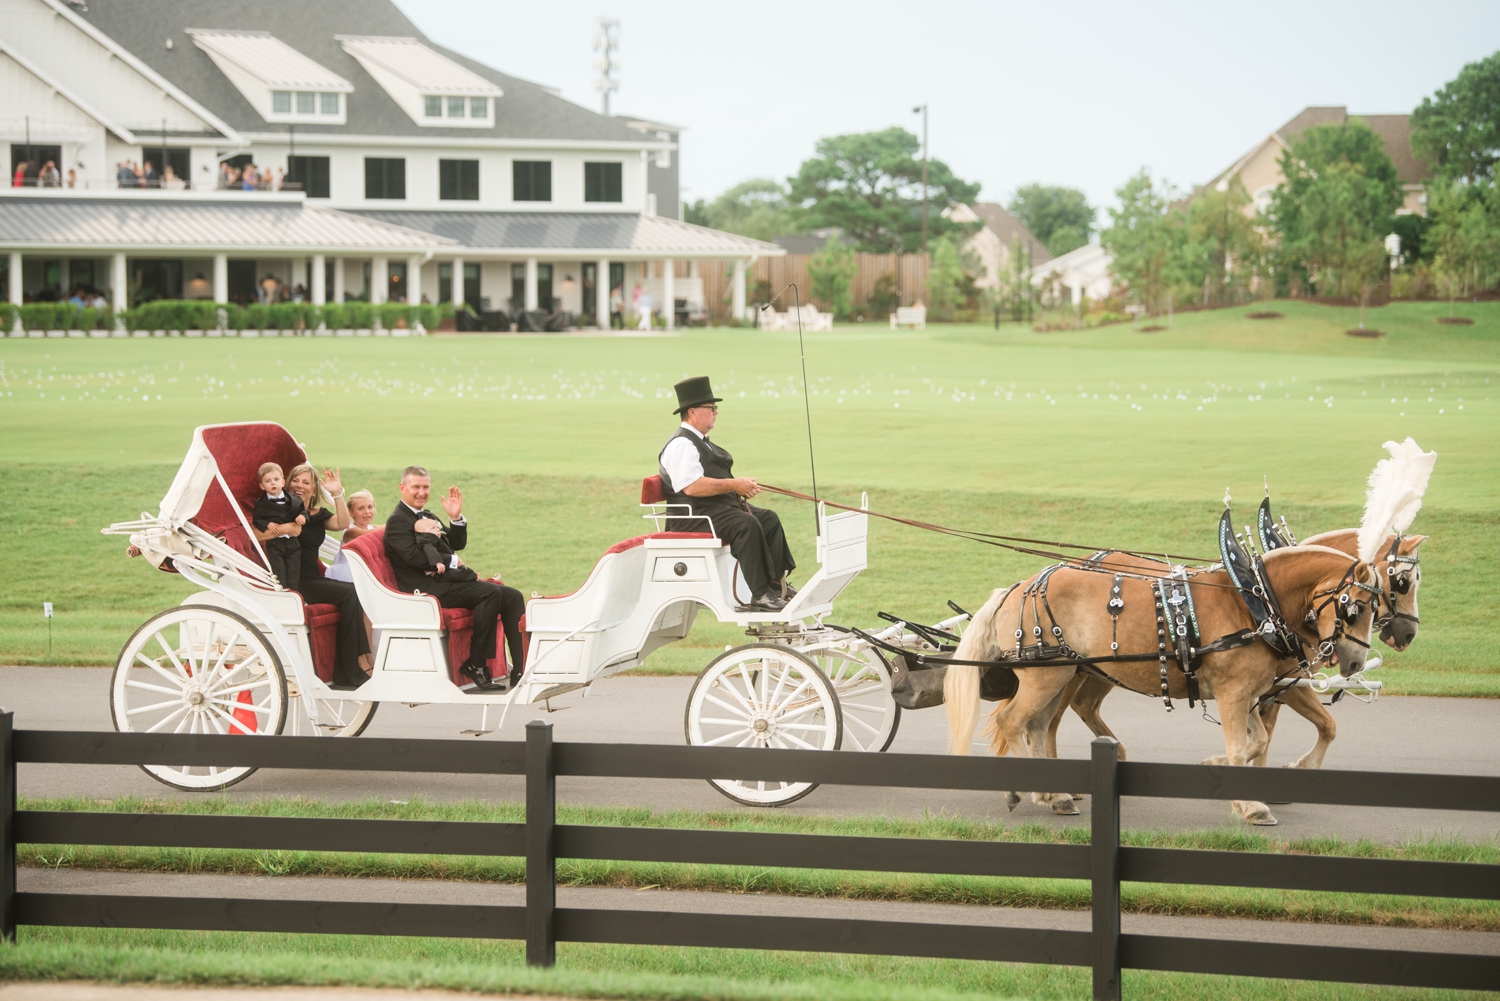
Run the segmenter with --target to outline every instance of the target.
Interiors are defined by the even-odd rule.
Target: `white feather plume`
[[[1384,446],[1390,454],[1390,458],[1379,460],[1369,479],[1365,512],[1358,535],[1359,558],[1367,563],[1373,561],[1381,544],[1390,533],[1403,534],[1410,526],[1419,510],[1437,458],[1436,452],[1423,452],[1412,438],[1408,437],[1402,442],[1387,441]]]

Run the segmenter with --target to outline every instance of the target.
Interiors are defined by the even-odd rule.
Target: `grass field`
[[[1071,334],[956,326],[912,333],[849,326],[806,337],[819,486],[826,495],[852,501],[868,489],[873,508],[991,531],[1208,556],[1225,487],[1247,521],[1268,477],[1276,506],[1302,535],[1357,523],[1367,476],[1386,439],[1411,435],[1441,456],[1416,530],[1433,537],[1424,550],[1423,635],[1407,654],[1386,653],[1388,692],[1500,696],[1493,614],[1500,588],[1487,570],[1500,556],[1500,305],[1461,305],[1473,327],[1439,326],[1446,304],[1394,304],[1368,314],[1385,338],[1347,338],[1357,311],[1283,301],[1281,320],[1249,321],[1241,309],[1179,315],[1172,330],[1138,334],[1125,325]],[[607,544],[643,530],[634,494],[673,425],[671,383],[688,374],[711,373],[725,402],[717,437],[736,454],[738,471],[803,491],[810,485],[795,335],[712,329],[669,338],[467,337],[401,340],[0,340],[0,556],[9,585],[0,599],[0,663],[107,664],[144,615],[178,599],[180,584],[120,555],[122,541],[97,535],[98,527],[155,508],[197,424],[268,418],[288,425],[320,463],[341,465],[350,488],[371,487],[388,511],[399,469],[411,461],[432,466],[438,485],[462,484],[475,530],[471,562],[531,592],[571,591]],[[971,606],[1041,561],[874,522],[871,569],[842,597],[836,620],[862,625],[879,609],[937,619],[949,598]],[[738,631],[702,621],[688,641],[654,655],[649,670],[696,671]],[[788,520],[804,574],[813,562],[809,506],[772,500]],[[55,602],[51,658],[41,602]]]

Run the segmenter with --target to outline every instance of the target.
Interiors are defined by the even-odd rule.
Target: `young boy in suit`
[[[263,493],[256,501],[253,511],[253,525],[262,533],[269,531],[271,525],[304,525],[307,521],[301,498],[286,491],[283,469],[273,461],[260,466],[258,472],[259,484]],[[278,535],[262,541],[271,571],[284,589],[295,590],[300,582],[301,544],[299,539],[292,535]]]

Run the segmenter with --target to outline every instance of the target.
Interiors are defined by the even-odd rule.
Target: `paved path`
[[[1386,697],[1367,705],[1346,698],[1333,710],[1341,730],[1325,762],[1328,768],[1487,775],[1500,775],[1500,700]],[[519,739],[526,720],[541,716],[554,724],[556,740],[682,744],[682,713],[692,678],[625,676],[553,700],[554,713],[518,706],[505,722],[504,739]],[[228,797],[303,796],[328,799],[522,800],[521,777],[262,770],[226,792]],[[1265,830],[1283,839],[1328,833],[1391,843],[1436,834],[1488,839],[1500,836],[1500,813],[1403,810],[1290,804],[1272,807],[1282,825]],[[1001,821],[1037,821],[1054,826],[1088,824],[1088,801],[1079,802],[1080,817],[1063,819],[1027,801],[1009,813],[1000,794],[918,789],[871,789],[825,786],[786,809],[808,814],[913,817],[942,812]],[[112,730],[108,701],[108,668],[0,668],[0,705],[14,711],[20,728]],[[1158,700],[1120,692],[1105,703],[1105,714],[1135,760],[1191,763],[1224,750],[1219,728],[1183,705],[1168,715]],[[744,810],[701,781],[559,779],[562,803],[648,806],[655,809]],[[23,765],[20,771],[20,793],[31,796],[201,796],[169,789],[134,767]],[[383,705],[368,730],[369,736],[453,738],[456,753],[463,753],[459,731],[478,725],[477,707]],[[1121,810],[1127,828],[1182,830],[1242,826],[1225,804],[1207,801],[1126,799]],[[946,746],[946,719],[940,708],[904,714],[892,752],[942,753]],[[1295,760],[1315,739],[1311,725],[1285,710],[1270,754],[1273,765]],[[1086,757],[1090,733],[1069,713],[1060,735],[1060,752],[1067,757]]]
[[[525,906],[525,885],[374,878],[297,877],[111,872],[25,868],[19,870],[18,889],[25,892],[212,897],[303,900]],[[781,895],[559,886],[558,907],[746,915],[837,918],[1085,931],[1092,929],[1090,911],[799,897]],[[1124,933],[1345,946],[1354,938],[1361,947],[1394,950],[1420,950],[1500,955],[1500,933],[1393,927],[1350,926],[1237,919],[1124,914],[1121,927]]]

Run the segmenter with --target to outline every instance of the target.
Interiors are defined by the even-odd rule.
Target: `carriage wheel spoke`
[[[156,703],[131,709],[125,713],[126,717],[132,717],[144,713],[173,706],[181,706],[182,702],[180,698],[172,700]]]
[[[853,723],[858,725],[868,731],[870,734],[878,736],[881,730],[860,719],[856,716],[850,716],[846,710],[843,717],[846,724]]]
[[[706,692],[704,696],[704,700],[713,703],[730,712],[740,712],[746,716],[750,715],[752,710],[750,706],[744,705],[737,706],[729,704],[711,694]]]
[[[152,670],[166,680],[177,686],[179,691],[186,682],[190,680],[187,676],[180,673],[175,674],[161,666],[158,662],[150,660],[140,653],[136,653],[137,658]]]
[[[736,726],[742,726],[744,722],[744,718],[734,719],[711,717],[700,717],[700,723],[705,724]]]
[[[210,700],[212,705],[216,708],[227,707],[234,712],[243,709],[259,713],[270,714],[273,710],[268,706],[215,698]]]
[[[148,728],[143,732],[150,733],[155,732],[162,727],[171,723],[188,712],[188,707],[184,704],[179,708]],[[173,732],[180,732],[182,723],[179,723],[177,729]]]
[[[777,733],[776,740],[788,740],[807,750],[818,750],[820,749],[793,734],[789,733]]]
[[[215,706],[212,711],[224,719],[229,725],[237,728],[246,735],[257,735],[259,731],[250,729],[246,726],[238,719]],[[214,722],[220,733],[226,733],[224,726],[219,723],[217,719]]]
[[[182,688],[180,687],[174,689],[161,686],[153,685],[143,682],[131,680],[125,682],[126,687],[163,694],[172,695],[180,698],[182,695]]]
[[[183,667],[174,650],[169,647],[159,630],[154,637],[159,645],[161,646],[166,655],[183,679],[191,679],[191,674]]]
[[[749,673],[746,665],[742,663],[738,667],[738,673],[744,686],[745,693],[748,703],[753,704],[757,702],[754,689],[754,682]]]
[[[241,635],[239,631],[235,630],[213,667],[208,673],[204,683],[211,686],[218,681],[226,661],[232,652]]]
[[[716,746],[740,736],[743,734],[753,736],[753,732],[748,728],[743,728],[731,732],[719,737],[704,741],[701,746]],[[738,746],[744,746],[744,740]]]

